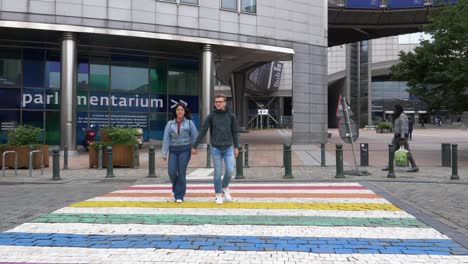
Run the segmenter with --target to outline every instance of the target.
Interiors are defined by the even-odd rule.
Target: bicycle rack
[[[4,178],[5,174],[5,158],[6,154],[13,153],[15,154],[15,175],[17,175],[17,152],[15,151],[5,151],[4,153],[3,151],[2,158],[2,175]]]
[[[33,164],[32,157],[34,153],[41,153],[41,175],[43,175],[44,160],[44,156],[42,150],[32,150],[31,152],[30,150],[29,161],[29,173],[31,178],[32,176],[32,172]]]

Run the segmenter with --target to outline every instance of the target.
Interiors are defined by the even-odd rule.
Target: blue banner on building
[[[347,0],[346,3],[345,7],[347,8],[351,8],[370,9],[375,9],[380,8],[381,2],[381,0]]]
[[[425,0],[388,0],[388,8],[420,8],[425,6]]]

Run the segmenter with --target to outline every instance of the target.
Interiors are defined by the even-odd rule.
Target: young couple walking
[[[238,125],[237,120],[234,115],[226,110],[226,97],[223,95],[216,95],[214,99],[215,109],[205,118],[199,134],[191,119],[189,110],[185,104],[177,104],[173,112],[173,117],[166,125],[163,138],[162,156],[165,161],[169,156],[168,167],[168,172],[172,185],[172,192],[177,203],[182,203],[186,192],[186,170],[192,154],[196,156],[198,144],[210,128],[211,155],[213,160],[214,172],[214,186],[217,204],[223,204],[223,196],[226,201],[233,201],[229,191],[229,184],[234,171],[234,161],[237,157],[239,152]],[[221,173],[223,159],[225,168],[224,177],[221,179]]]

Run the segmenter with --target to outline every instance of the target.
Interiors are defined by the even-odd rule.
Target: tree
[[[428,104],[430,109],[438,110],[444,105],[451,113],[459,113],[464,111],[468,111],[468,0],[458,0],[456,5],[442,5],[431,10],[430,17],[430,23],[424,27],[424,31],[432,36],[432,40],[426,40],[421,42],[419,47],[415,48],[413,52],[400,52],[400,63],[391,67],[391,73],[392,79],[403,81],[407,81],[409,89],[409,93],[421,97],[421,100]]]

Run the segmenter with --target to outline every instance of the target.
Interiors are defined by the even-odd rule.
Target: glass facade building
[[[182,100],[188,104],[195,122],[198,123],[200,86],[199,73],[199,59],[155,56],[149,54],[138,56],[121,53],[89,53],[78,49],[76,107],[76,141],[78,146],[84,138],[83,128],[93,127],[96,131],[102,126],[141,127],[144,132],[144,140],[162,138],[164,127],[171,114],[171,106]],[[8,130],[20,124],[36,126],[43,129],[42,141],[46,144],[60,145],[61,62],[59,49],[45,49],[22,47],[0,47],[0,117],[2,128],[0,132],[0,143],[6,143]]]

